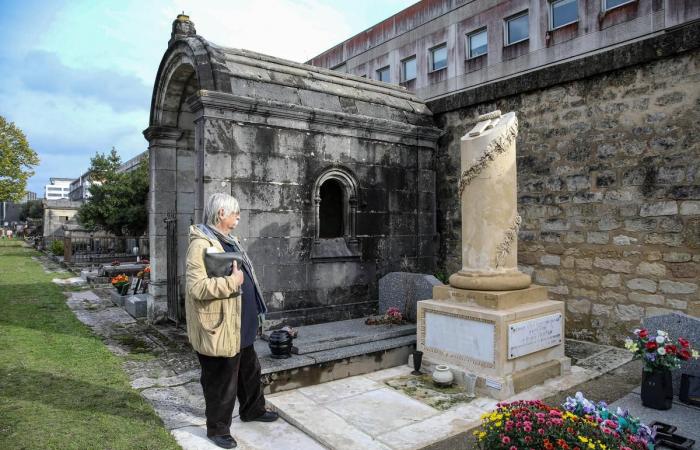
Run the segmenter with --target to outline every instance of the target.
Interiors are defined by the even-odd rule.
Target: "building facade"
[[[306,63],[373,79],[402,85],[426,101],[497,81],[604,50],[609,50],[624,43],[649,38],[700,18],[700,2],[688,0],[423,0],[361,33],[311,59]]]
[[[51,177],[49,184],[45,185],[44,196],[45,200],[52,200],[69,199],[70,196],[71,184],[74,180],[71,178],[65,178]]]
[[[85,200],[90,198],[89,188],[92,183],[89,176],[90,172],[86,172],[81,175],[70,183],[69,192],[69,199],[72,201],[77,202]]]

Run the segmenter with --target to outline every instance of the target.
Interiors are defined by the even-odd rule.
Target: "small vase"
[[[454,377],[453,373],[447,365],[437,365],[434,370],[432,376],[433,381],[437,386],[444,387],[448,387],[453,383]]]
[[[660,410],[667,410],[672,407],[673,393],[672,376],[670,370],[655,370],[651,371],[643,371],[641,387],[641,397],[643,405],[650,408]]]
[[[413,364],[414,370],[411,375],[421,375],[420,369],[422,362],[422,360],[423,352],[417,350],[413,352]]]

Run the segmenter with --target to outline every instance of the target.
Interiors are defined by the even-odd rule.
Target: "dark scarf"
[[[267,308],[264,301],[261,289],[254,271],[252,262],[237,240],[237,239],[230,235],[225,235],[216,229],[215,227],[204,224],[200,224],[196,227],[210,238],[222,241],[232,246],[236,252],[240,252],[243,256],[245,268],[252,278],[255,290],[256,302],[258,306],[259,316],[259,325],[262,326],[262,321],[264,320],[264,316],[267,312]]]

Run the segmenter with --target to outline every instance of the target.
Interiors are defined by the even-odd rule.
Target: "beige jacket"
[[[232,357],[239,353],[240,349],[241,306],[240,285],[235,281],[233,276],[208,278],[204,263],[204,253],[208,251],[224,252],[219,240],[207,237],[195,224],[188,230],[190,239],[186,263],[186,299],[185,303],[188,338],[195,351],[204,355],[220,357]]]

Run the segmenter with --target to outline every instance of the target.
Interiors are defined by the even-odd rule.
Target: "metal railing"
[[[64,251],[64,262],[76,264],[93,263],[99,263],[115,261],[130,261],[134,260],[138,257],[145,258],[149,258],[149,241],[148,237],[63,237]],[[50,246],[44,248],[50,251]]]

